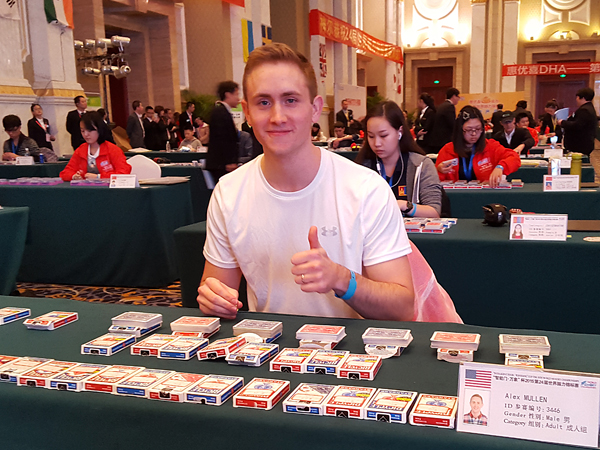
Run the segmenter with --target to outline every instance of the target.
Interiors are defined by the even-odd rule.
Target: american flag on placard
[[[465,372],[465,387],[473,387],[478,388],[491,389],[491,379],[492,381],[491,371],[478,370],[466,369]]]

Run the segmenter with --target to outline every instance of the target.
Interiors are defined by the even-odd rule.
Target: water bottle
[[[171,152],[171,145],[169,141],[167,141],[166,146],[166,150],[167,152]]]
[[[30,156],[30,153],[29,148],[25,148],[25,155],[23,156]]]
[[[43,154],[41,152],[39,155],[39,163],[42,164],[45,162],[45,159]]]

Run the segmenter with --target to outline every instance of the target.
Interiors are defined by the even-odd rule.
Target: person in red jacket
[[[83,114],[80,123],[81,133],[86,142],[77,148],[64,170],[60,173],[60,177],[65,181],[87,179],[110,178],[110,174],[129,174],[131,171],[131,166],[127,163],[126,158],[121,149],[115,145],[105,140],[106,124],[97,112],[91,112]]]
[[[462,108],[455,122],[453,140],[442,147],[436,162],[436,166],[440,180],[468,180],[489,181],[490,187],[497,187],[503,176],[514,172],[521,166],[520,156],[512,150],[504,147],[494,140],[485,140],[484,129],[484,122],[481,112],[476,108],[468,105]]]

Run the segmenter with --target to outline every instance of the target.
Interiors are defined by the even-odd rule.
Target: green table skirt
[[[506,178],[509,180],[520,179],[525,183],[543,183],[543,176],[548,174],[548,167],[537,167],[523,166]],[[582,173],[581,182],[594,182],[594,169],[590,166],[582,167]],[[570,169],[563,168],[560,172],[564,175],[570,174]]]
[[[136,155],[142,155],[152,159],[159,157],[169,159],[171,162],[176,163],[189,162],[206,159],[206,152],[177,152],[155,151],[148,152],[139,153],[135,152],[125,152],[125,156],[129,158]]]
[[[190,190],[193,213],[193,221],[198,222],[205,221],[209,202],[212,193],[212,189],[208,189],[203,175],[202,168],[198,166],[162,166],[161,168],[162,176],[189,176],[190,178],[189,186]]]
[[[15,282],[21,263],[26,243],[29,208],[25,207],[3,207],[0,211],[0,295],[7,295],[11,293],[15,287]]]
[[[0,165],[0,178],[9,179],[14,179],[22,177],[58,177],[60,173],[66,166],[68,162],[62,161],[63,162],[28,165]]]

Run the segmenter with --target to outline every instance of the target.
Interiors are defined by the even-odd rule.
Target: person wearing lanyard
[[[406,123],[403,112],[395,102],[387,101],[378,104],[367,114],[366,119],[367,138],[356,159],[357,163],[377,171],[389,185],[395,196],[399,207],[404,216],[415,217],[440,217],[442,202],[442,189],[433,162],[425,156],[424,152],[415,142]]]
[[[484,122],[481,112],[475,107],[468,105],[461,109],[455,123],[453,139],[440,150],[436,163],[439,179],[452,181],[467,180],[489,181],[490,186],[494,188],[498,186],[504,175],[508,175],[514,172],[521,166],[520,156],[512,150],[504,147],[495,140],[487,140],[483,132],[484,128]]]
[[[110,178],[110,174],[127,174],[131,173],[131,167],[127,162],[122,150],[114,144],[105,140],[107,126],[101,116],[96,112],[90,112],[83,115],[80,123],[80,127],[85,143],[78,147],[65,168],[59,175],[65,181],[88,179]]]
[[[39,161],[39,157],[40,151],[38,146],[34,140],[24,135],[21,131],[21,121],[18,116],[10,114],[11,115],[4,116],[2,121],[5,131],[10,138],[4,142],[2,150],[2,160],[7,161],[11,161],[16,160],[17,156],[33,156],[36,161]]]

